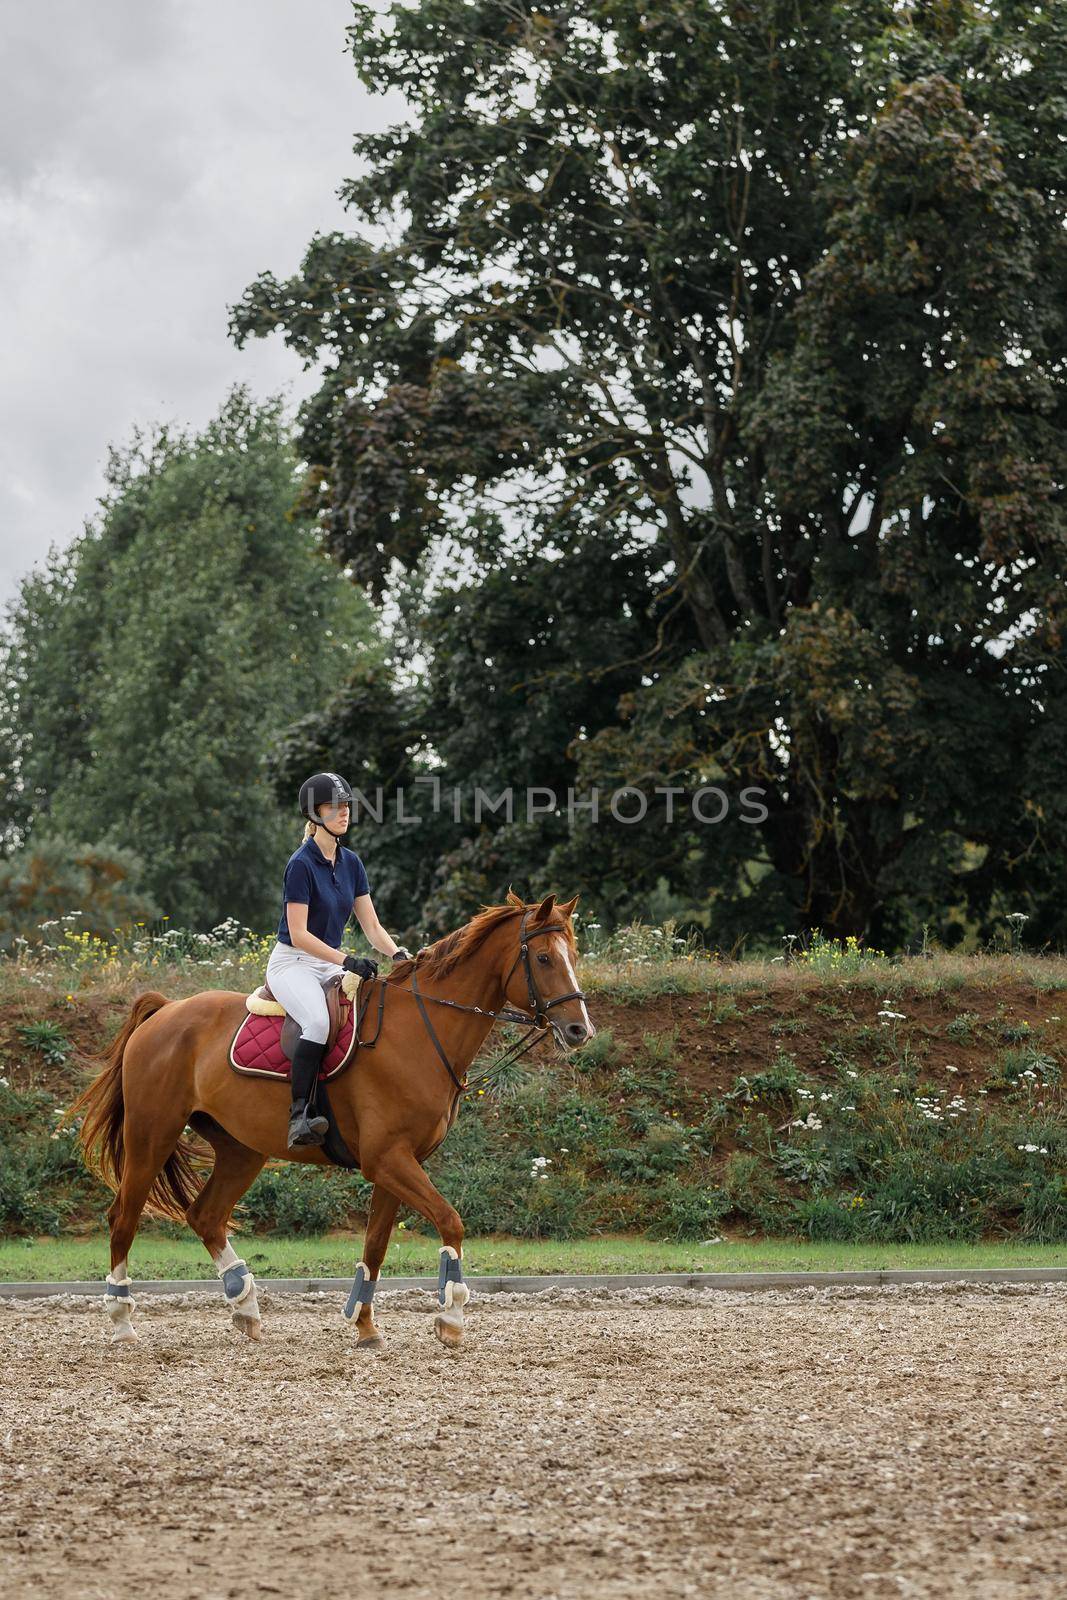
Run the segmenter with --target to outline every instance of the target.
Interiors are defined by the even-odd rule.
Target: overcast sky
[[[125,440],[133,424],[169,419],[200,426],[212,415],[234,381],[246,381],[257,396],[284,389],[295,403],[313,384],[277,337],[237,351],[226,337],[227,308],[259,271],[292,272],[313,233],[347,225],[334,191],[354,169],[352,134],[402,119],[402,101],[368,97],[345,50],[347,0],[34,0],[0,9],[0,608],[13,597],[19,577],[57,544],[78,534],[100,491],[107,445]]]

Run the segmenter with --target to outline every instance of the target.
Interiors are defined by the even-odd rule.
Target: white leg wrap
[[[469,1301],[471,1292],[468,1285],[450,1275],[442,1285],[439,1280],[439,1307],[436,1322],[439,1334],[442,1327],[452,1330],[458,1340],[462,1335],[464,1324],[464,1307]],[[452,1264],[461,1262],[461,1254],[452,1246],[442,1246],[440,1253],[440,1272],[450,1271]]]
[[[223,1249],[213,1256],[217,1272],[222,1282],[235,1326],[248,1333],[254,1338],[258,1338],[261,1315],[257,1297],[254,1276],[227,1240]],[[227,1271],[238,1265],[244,1267],[243,1277],[236,1292],[231,1294],[226,1279]]]
[[[256,1293],[255,1283],[250,1277],[248,1291],[233,1309],[233,1321],[239,1325],[250,1323],[261,1323],[261,1314]]]
[[[136,1303],[129,1291],[130,1285],[124,1262],[119,1264],[117,1272],[107,1274],[104,1301],[104,1309],[112,1324],[112,1339],[117,1342],[134,1340],[137,1336],[132,1324],[132,1313]],[[127,1290],[126,1294],[117,1294],[114,1290]]]

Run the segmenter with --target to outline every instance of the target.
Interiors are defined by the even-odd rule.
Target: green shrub
[[[804,1234],[813,1240],[849,1242],[863,1237],[866,1230],[863,1212],[853,1201],[825,1195],[814,1195],[798,1201],[788,1214],[789,1230]]]
[[[529,1085],[533,1074],[527,1059],[507,1057],[507,1051],[520,1037],[518,1028],[505,1028],[501,1039],[494,1042],[494,1050],[503,1050],[502,1054],[493,1053],[484,1060],[479,1058],[472,1071],[472,1082],[498,1100],[509,1100]]]
[[[246,1222],[278,1233],[300,1235],[318,1234],[352,1220],[355,1215],[366,1215],[372,1187],[359,1173],[331,1172],[308,1166],[289,1164],[264,1169],[240,1202],[240,1211]]]
[[[46,1020],[19,1026],[16,1030],[18,1036],[28,1048],[41,1055],[50,1065],[63,1065],[69,1057],[72,1048],[70,1040],[58,1025]]]
[[[461,1115],[444,1145],[431,1159],[426,1168],[435,1185],[459,1211],[466,1229],[472,1233],[514,1232],[521,1217],[530,1179],[532,1152],[517,1140],[506,1140],[494,1134],[485,1117],[469,1106]],[[411,1220],[416,1231],[432,1232],[422,1218]]]
[[[1058,1061],[1039,1050],[1030,1042],[1019,1047],[1006,1049],[998,1052],[994,1068],[989,1080],[990,1087],[1011,1089],[1024,1088],[1029,1084],[1039,1087],[1045,1084],[1059,1085],[1062,1076]]]
[[[1053,1173],[1036,1179],[1024,1186],[1019,1223],[1019,1230],[1023,1237],[1038,1242],[1057,1243],[1067,1241],[1067,1184],[1062,1175]]]
[[[667,1184],[650,1193],[653,1219],[648,1230],[652,1237],[684,1239],[702,1239],[714,1234],[723,1218],[731,1209],[730,1199],[721,1188],[706,1188],[683,1184]]]
[[[654,1182],[665,1174],[673,1172],[688,1160],[691,1146],[687,1128],[671,1121],[657,1120],[649,1125],[643,1137],[624,1146],[617,1146],[604,1152],[603,1161],[608,1170],[618,1177],[632,1181]]]
[[[632,1066],[636,1073],[655,1073],[673,1062],[677,1054],[678,1046],[678,1030],[674,1028],[655,1033],[645,1032],[642,1036],[640,1045],[634,1054]]]
[[[619,1130],[615,1120],[601,1104],[573,1095],[567,1095],[551,1116],[545,1118],[543,1126],[545,1145],[557,1150],[598,1152],[618,1136]]]
[[[572,1057],[572,1061],[579,1072],[590,1073],[601,1070],[607,1070],[617,1065],[619,1057],[618,1046],[613,1032],[609,1027],[597,1031]]]
[[[979,1238],[988,1222],[987,1204],[991,1189],[989,1165],[983,1151],[958,1159],[938,1159],[926,1151],[904,1150],[865,1192],[864,1218],[866,1235],[881,1242],[921,1241],[942,1238]]]
[[[802,1183],[816,1190],[822,1189],[828,1183],[833,1171],[833,1161],[828,1150],[809,1140],[805,1145],[784,1145],[774,1153],[775,1166],[783,1178],[792,1183]]]
[[[74,1130],[61,1124],[61,1108],[52,1095],[42,1090],[17,1090],[0,1078],[0,1228],[11,1233],[55,1233],[78,1208],[93,1198],[103,1199],[105,1191],[88,1174],[82,1162]]]
[[[798,1067],[794,1058],[786,1051],[778,1051],[769,1067],[760,1072],[738,1077],[729,1098],[739,1098],[747,1101],[767,1099],[777,1096],[789,1096],[795,1093],[798,1089],[808,1087],[808,1080]]]
[[[511,1230],[520,1237],[569,1239],[588,1231],[588,1219],[583,1214],[587,1197],[586,1186],[579,1175],[572,1173],[553,1173],[542,1179],[532,1179],[523,1198],[524,1203]]]
[[[722,1188],[732,1210],[754,1221],[759,1220],[778,1197],[773,1175],[762,1158],[754,1153],[737,1150],[728,1156],[722,1171]]]
[[[974,1028],[980,1021],[979,1014],[971,1012],[962,1012],[946,1025],[945,1032],[948,1037],[958,1041],[969,1040],[973,1037]]]

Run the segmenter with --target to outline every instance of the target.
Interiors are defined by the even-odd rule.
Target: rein
[[[414,996],[430,1039],[456,1090],[455,1101],[470,1085],[469,1074],[462,1079],[457,1075],[434,1029],[426,1006],[427,1002],[521,1026],[534,1030],[524,1041],[520,1039],[489,1067],[490,1073],[520,1058],[550,1031],[550,1023],[541,1021],[553,1007],[573,999],[585,1000],[583,992],[576,990],[545,1001],[540,994],[534,981],[529,952],[529,941],[541,935],[565,931],[562,924],[553,922],[527,932],[528,911],[523,911],[520,933],[520,948],[504,980],[505,991],[520,959],[523,964],[532,1016],[512,1008],[495,1010],[424,994],[417,985],[417,969],[413,968],[410,990],[382,982],[378,1023],[374,1040],[359,1043],[371,1048],[377,1041],[386,992],[410,993]]]

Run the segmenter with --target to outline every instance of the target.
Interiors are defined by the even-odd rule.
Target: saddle
[[[276,1000],[266,981],[248,997],[247,1008],[261,1015],[284,1014],[285,1019],[281,1028],[280,1047],[285,1057],[291,1061],[295,1047],[301,1036],[301,1026]],[[329,1016],[329,1026],[323,1059],[328,1058],[333,1051],[344,1018],[342,1014],[342,981],[347,974],[336,974],[325,981],[323,985]],[[254,1008],[252,1002],[260,1002]]]

